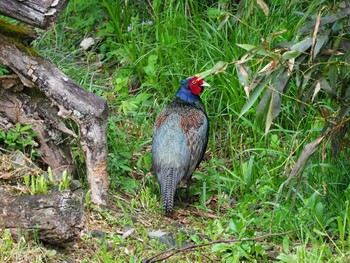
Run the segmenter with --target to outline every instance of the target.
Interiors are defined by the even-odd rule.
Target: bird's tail
[[[166,215],[170,215],[173,209],[174,198],[177,186],[181,180],[182,175],[181,174],[179,170],[174,168],[169,168],[165,170],[163,170],[163,171],[160,182],[162,199],[163,208],[165,212]]]

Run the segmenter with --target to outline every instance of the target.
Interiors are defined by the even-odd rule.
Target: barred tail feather
[[[170,215],[173,209],[174,198],[176,190],[177,187],[183,176],[183,175],[180,170],[173,168],[168,168],[163,170],[161,175],[158,177],[160,177],[160,181],[162,200],[163,208],[165,212],[165,214]]]

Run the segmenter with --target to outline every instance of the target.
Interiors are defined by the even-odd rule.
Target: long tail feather
[[[169,168],[162,171],[162,175],[159,177],[161,178],[160,182],[163,207],[167,215],[170,215],[173,209],[174,198],[177,186],[181,180],[182,176],[181,172],[177,169],[171,168]]]

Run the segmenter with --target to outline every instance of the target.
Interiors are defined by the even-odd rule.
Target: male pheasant
[[[181,85],[177,92],[173,101],[166,108],[161,111],[156,120],[152,148],[152,157],[153,169],[160,183],[163,207],[167,216],[172,214],[174,197],[177,187],[181,180],[188,180],[203,158],[207,145],[208,140],[209,122],[203,105],[199,95],[208,84],[197,77],[191,77],[181,81]]]

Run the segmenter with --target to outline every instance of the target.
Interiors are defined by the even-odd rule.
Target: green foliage
[[[7,132],[3,130],[1,131],[0,132],[0,138],[5,145],[10,148],[18,150],[22,150],[29,146],[37,146],[36,142],[34,141],[34,137],[37,135],[31,130],[33,126],[29,125],[21,126],[21,125],[17,123],[14,127],[10,128]]]
[[[138,200],[135,202],[134,203],[134,207],[139,208],[140,210],[149,212],[151,214],[155,212],[159,212],[159,205],[160,199],[152,192],[154,192],[151,188],[147,187],[146,187],[139,191],[137,196]]]
[[[69,189],[70,181],[70,179],[66,170],[64,171],[63,171],[62,175],[62,179],[61,179],[59,184],[58,187],[60,191]]]
[[[306,107],[313,108],[318,111],[318,115],[314,115],[314,118],[322,118],[324,124],[322,128],[322,135],[307,146],[303,152],[291,174],[291,178],[298,173],[318,147],[322,141],[328,140],[331,142],[333,155],[337,156],[341,150],[347,151],[347,130],[349,130],[349,88],[345,84],[349,78],[347,61],[349,60],[349,53],[345,47],[349,44],[349,39],[342,36],[350,34],[346,25],[349,19],[342,8],[338,6],[335,10],[320,9],[319,13],[309,22],[305,23],[296,33],[293,41],[279,44],[284,48],[271,49],[267,42],[257,46],[244,44],[238,45],[249,52],[236,64],[240,81],[244,86],[248,99],[241,112],[240,117],[251,108],[265,90],[257,109],[258,120],[265,123],[265,135],[269,132],[274,120],[279,116],[282,110],[282,97],[286,92],[291,80],[293,85],[290,89],[296,105],[294,109],[296,116],[303,116]],[[248,65],[254,60],[254,70]],[[305,12],[304,19],[309,15]]]
[[[49,166],[47,173],[47,175],[41,174],[43,175],[38,176],[27,174],[24,177],[24,183],[28,191],[31,195],[42,194],[48,194],[49,190],[53,189],[56,185],[59,191],[60,191],[69,189],[70,183],[71,181],[66,170],[63,172],[60,180],[58,180],[54,179],[53,174],[53,173],[50,167]]]
[[[2,76],[8,74],[9,72],[8,68],[7,68],[1,64],[0,65],[0,76]]]
[[[35,137],[38,135],[32,131],[32,125],[25,125],[23,126],[18,123],[13,127],[9,128],[7,131],[3,130],[0,131],[0,145],[4,145],[4,147],[10,150],[19,150],[23,152],[29,152],[31,158],[34,159],[38,157],[39,155],[36,150],[36,148],[38,145],[35,140]]]
[[[85,205],[87,209],[91,209],[92,208],[91,195],[91,189],[87,191],[85,195],[84,205]]]
[[[9,256],[11,252],[11,250],[14,245],[14,243],[12,239],[11,234],[9,229],[5,229],[4,231],[0,233],[0,241],[1,239],[0,246],[0,252],[1,250],[0,257],[1,261],[6,261]]]

